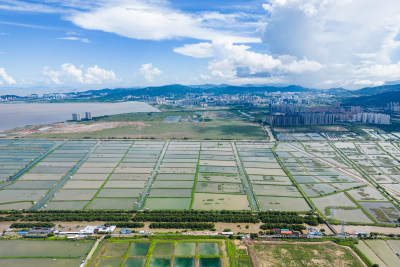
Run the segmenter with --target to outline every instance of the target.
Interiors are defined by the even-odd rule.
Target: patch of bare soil
[[[138,128],[140,130],[148,126],[145,122],[137,121],[133,122],[105,122],[88,124],[72,123],[62,123],[54,124],[53,127],[44,132],[49,133],[72,133],[93,132],[108,129],[118,128],[126,126],[134,126]]]

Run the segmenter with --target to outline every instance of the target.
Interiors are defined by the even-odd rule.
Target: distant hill
[[[386,85],[375,87],[369,87],[354,91],[353,90],[353,94],[362,95],[375,95],[382,94],[388,92],[396,92],[400,91],[400,84],[397,84],[393,85]]]
[[[176,84],[174,85],[169,85],[156,87],[136,88],[128,88],[110,89],[94,90],[77,93],[79,96],[87,95],[100,96],[105,95],[104,98],[111,99],[120,99],[123,97],[131,95],[136,96],[142,96],[146,95],[151,96],[162,96],[175,95],[177,96],[189,93],[195,93],[199,94],[204,93],[212,93],[216,95],[226,94],[231,95],[239,93],[252,93],[256,94],[258,93],[262,94],[266,92],[304,92],[315,91],[315,90],[292,85],[283,87],[267,86],[231,86],[227,85],[221,86],[214,86],[210,85],[204,86],[187,86]]]
[[[380,107],[385,106],[389,102],[400,102],[400,91],[391,91],[393,92],[389,92],[378,94],[366,96],[356,97],[352,97],[347,99],[342,102],[343,105],[353,106],[374,107]]]

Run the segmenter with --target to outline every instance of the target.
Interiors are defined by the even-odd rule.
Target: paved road
[[[231,142],[231,143],[237,164],[239,169],[240,175],[242,179],[244,187],[245,187],[248,198],[252,207],[254,211],[260,211],[253,193],[252,188],[251,188],[248,180],[244,170],[239,156],[235,145],[234,142]]]
[[[168,146],[170,142],[168,141],[167,141],[164,146],[160,156],[159,157],[158,161],[153,170],[152,176],[151,177],[148,182],[142,195],[140,200],[138,201],[139,203],[135,209],[139,210],[143,209],[144,202],[146,198],[147,194],[150,190],[154,180],[157,174],[162,161],[165,154],[167,150]]]
[[[85,260],[86,261],[79,266],[81,267],[85,267],[88,263],[90,259],[100,243],[105,237],[107,235],[102,235],[99,239],[98,238],[88,254]]]
[[[70,178],[76,171],[87,159],[96,149],[99,145],[100,143],[98,140],[96,144],[90,150],[73,168],[55,185],[51,191],[33,206],[32,205],[31,210],[38,210],[42,208],[53,196]]]
[[[19,172],[12,176],[13,177],[0,185],[0,189],[4,188],[4,187],[9,185],[24,174],[38,163],[54,151],[65,142],[63,141],[56,141],[54,146],[50,148],[50,149],[34,160],[25,167],[19,171]]]
[[[275,142],[276,140],[269,126],[264,126],[264,129],[267,133],[269,137],[271,142]]]

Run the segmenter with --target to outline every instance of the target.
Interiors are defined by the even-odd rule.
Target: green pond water
[[[193,267],[195,263],[195,262],[194,258],[175,258],[174,261],[174,267]]]
[[[156,243],[153,251],[153,255],[156,256],[168,256],[172,255],[173,250],[174,246],[174,244],[172,243]]]
[[[153,267],[169,267],[171,262],[171,259],[167,258],[151,258],[150,265],[148,266]]]
[[[147,258],[141,257],[139,258],[128,258],[125,263],[124,267],[141,267],[145,266],[145,265]]]
[[[220,267],[220,258],[200,258],[200,267]]]
[[[174,254],[178,256],[188,256],[195,255],[195,251],[196,245],[195,243],[178,243],[175,249],[175,253]]]
[[[129,254],[132,256],[143,256],[147,255],[148,250],[150,246],[150,243],[134,243],[136,242],[132,243],[132,246]]]
[[[123,258],[103,258],[99,264],[98,267],[110,267],[121,266],[121,265],[123,262]]]
[[[218,243],[199,243],[199,254],[202,255],[219,255],[219,248]]]

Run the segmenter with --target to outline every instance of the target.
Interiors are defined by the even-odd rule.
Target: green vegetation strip
[[[151,223],[148,228],[155,229],[188,229],[199,230],[214,229],[215,226],[214,223],[206,223],[186,222],[187,223],[180,222],[169,222],[165,223]]]
[[[196,165],[196,169],[195,178],[191,194],[191,199],[190,208],[191,210],[194,202],[194,201],[196,189],[197,184],[198,180],[199,170],[200,162],[200,158],[202,146],[202,143],[200,143],[199,151],[198,156],[197,164]]]

